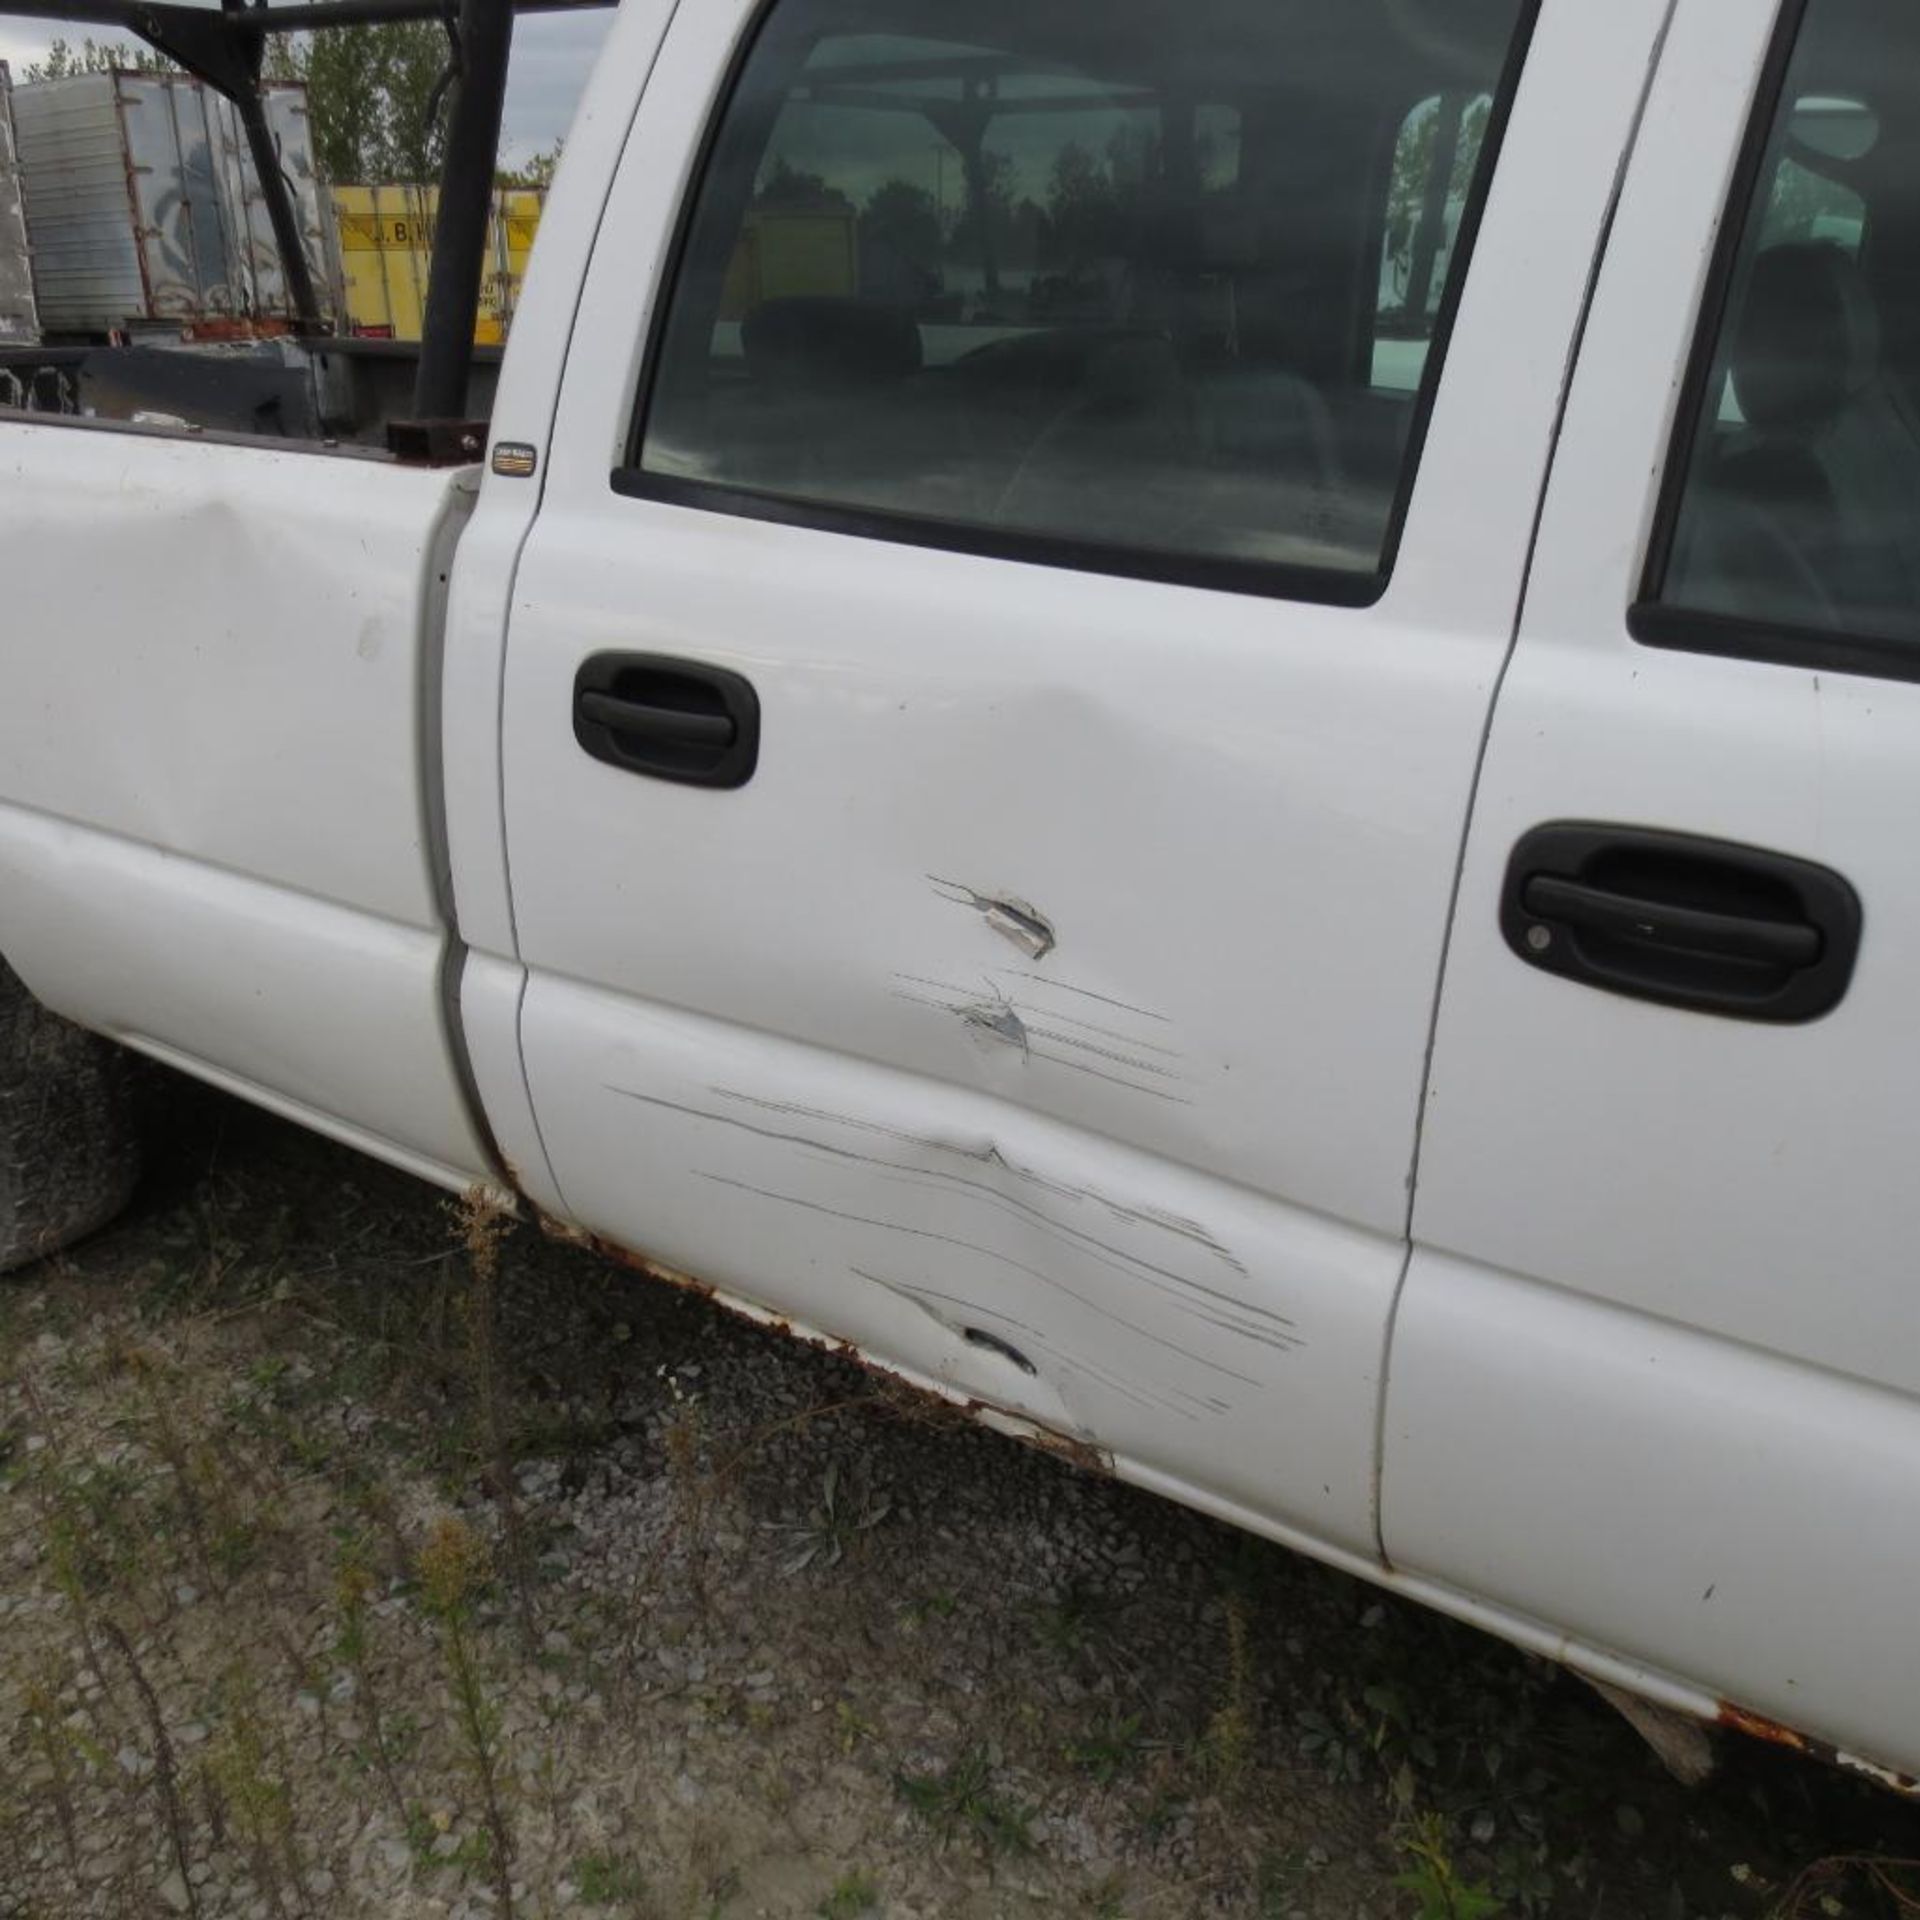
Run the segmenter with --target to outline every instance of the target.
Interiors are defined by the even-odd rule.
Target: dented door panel
[[[546,529],[520,573],[520,592],[555,614],[516,633],[508,664],[505,780],[517,923],[529,965],[976,1090],[1398,1238],[1446,898],[1494,648],[1350,613],[894,547],[614,499]],[[694,632],[703,658],[751,681],[760,704],[760,765],[737,794],[646,781],[582,754],[550,689],[596,651],[682,654]],[[926,634],[929,605],[969,605],[970,639]]]
[[[1665,3],[1542,5],[1473,256],[1388,586],[1372,606],[1319,604],[780,524],[615,492],[658,285],[703,129],[753,0],[676,13],[625,148],[585,274],[533,524],[514,576],[499,747],[515,954],[529,975],[520,1034],[534,1109],[566,1221],[914,1376],[1065,1435],[1156,1484],[1362,1561],[1377,1560],[1373,1470],[1383,1351],[1406,1252],[1408,1187],[1432,1007],[1474,767],[1522,581],[1538,494],[1589,271]],[[645,778],[582,752],[569,707],[581,662],[606,652],[665,657],[745,677],[758,699],[757,769],[732,792]]]
[[[1372,1409],[1399,1246],[1043,1118],[1001,1099],[541,977],[530,984],[522,1030],[546,1146],[574,1219],[644,1222],[646,1254],[833,1340],[899,1363],[958,1398],[1012,1412],[1102,1458],[1141,1465],[1357,1552],[1372,1554]]]

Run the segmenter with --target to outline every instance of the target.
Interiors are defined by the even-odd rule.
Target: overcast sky
[[[566,133],[589,70],[612,18],[611,9],[598,8],[578,13],[522,16],[515,24],[514,50],[503,130],[503,158],[514,164],[550,147]],[[76,45],[89,36],[105,41],[116,37],[111,29],[24,18],[0,12],[0,58],[9,62],[17,83],[28,65],[43,58],[50,41],[59,36]]]

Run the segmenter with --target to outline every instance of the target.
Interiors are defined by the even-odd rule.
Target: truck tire
[[[0,1274],[45,1257],[107,1224],[123,1209],[138,1178],[140,1158],[128,1061],[120,1049],[41,1007],[6,963],[0,960]]]

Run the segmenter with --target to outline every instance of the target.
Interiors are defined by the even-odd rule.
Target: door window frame
[[[1661,598],[1671,564],[1683,502],[1693,476],[1694,458],[1706,423],[1709,391],[1731,313],[1734,284],[1747,240],[1767,215],[1763,176],[1803,26],[1813,0],[1784,0],[1757,84],[1725,199],[1692,336],[1636,596],[1627,609],[1626,627],[1633,640],[1650,648],[1920,682],[1920,647],[1911,640],[1778,623],[1676,605]]]
[[[811,500],[648,470],[642,464],[642,442],[701,200],[748,65],[776,8],[796,0],[761,0],[731,54],[722,83],[706,117],[680,200],[649,323],[621,460],[608,477],[616,495],[791,527],[1075,571],[1352,609],[1371,608],[1383,598],[1391,582],[1425,452],[1427,435],[1459,308],[1477,250],[1484,210],[1500,166],[1508,126],[1537,28],[1543,0],[1519,0],[1514,26],[1500,69],[1474,181],[1462,211],[1453,251],[1463,270],[1449,273],[1435,321],[1377,565],[1372,571],[1298,566],[1290,563],[1125,546],[1031,530],[945,521],[926,515]]]

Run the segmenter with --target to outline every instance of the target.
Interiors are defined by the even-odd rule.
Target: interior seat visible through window
[[[1750,134],[1748,206],[1715,270],[1684,423],[1632,631],[1655,644],[1783,659],[1832,661],[1920,676],[1920,281],[1920,14],[1907,0],[1807,0],[1791,60]]]
[[[1881,324],[1872,295],[1854,262],[1836,245],[1815,240],[1771,247],[1756,258],[1728,359],[1731,390],[1743,426],[1714,458],[1684,575],[1691,597],[1729,612],[1836,625],[1841,607],[1900,607],[1920,596],[1920,434],[1883,367]]]
[[[1259,585],[1249,568],[1285,569],[1285,590],[1362,604],[1383,588],[1444,328],[1470,248],[1478,193],[1530,9],[1526,0],[1193,0],[1181,9],[1132,0],[778,0],[764,18],[729,99],[687,230],[625,486],[662,494],[699,486],[703,505],[750,513],[764,496],[890,537],[922,536],[1078,563]]]

